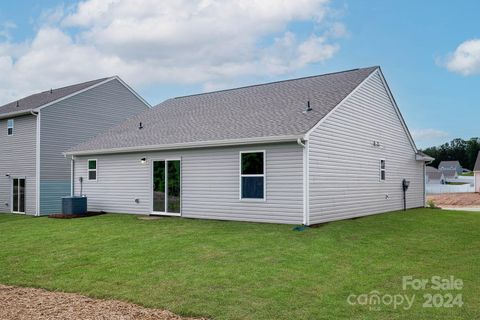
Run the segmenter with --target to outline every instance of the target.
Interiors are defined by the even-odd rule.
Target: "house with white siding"
[[[448,171],[454,171],[458,174],[462,174],[463,173],[463,169],[459,161],[441,161],[438,166],[438,170],[445,172]],[[451,176],[451,173],[448,175]]]
[[[475,163],[473,173],[474,171],[474,188],[475,192],[480,192],[480,151],[477,155],[476,161]]]
[[[61,198],[71,194],[71,171],[70,160],[64,157],[63,152],[136,114],[151,108],[146,102],[118,77],[114,76],[37,93],[6,104],[0,107],[0,212],[11,212],[32,215],[41,215],[61,212]]]
[[[190,218],[231,220],[309,225],[403,209],[405,203],[407,208],[423,207],[425,202],[425,162],[434,160],[418,151],[379,67],[372,67],[282,81],[170,99],[69,150],[65,154],[72,162],[72,195],[83,195],[87,197],[89,210],[121,213],[178,216]],[[410,184],[404,194],[404,180]]]
[[[428,166],[426,168],[426,172],[425,176],[426,180],[426,184],[445,184],[446,180],[444,175],[443,172],[435,168]]]

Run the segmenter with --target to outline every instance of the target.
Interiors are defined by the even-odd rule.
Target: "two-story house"
[[[455,171],[457,175],[462,173],[463,171],[463,169],[459,161],[442,161],[439,163],[438,170],[439,170],[445,173],[445,171]],[[449,174],[450,177],[453,174]]]
[[[0,212],[12,212],[39,215],[61,212],[61,198],[71,194],[71,167],[70,160],[66,159],[62,153],[72,147],[95,136],[130,117],[150,108],[151,106],[118,77],[114,76],[37,93],[4,105],[0,107]]]

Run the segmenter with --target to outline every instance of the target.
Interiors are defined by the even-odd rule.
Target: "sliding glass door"
[[[12,181],[12,211],[16,213],[25,213],[25,179],[19,178],[13,178]]]
[[[180,215],[181,205],[181,165],[180,160],[163,160],[159,161],[153,161],[153,168],[152,172],[153,186],[153,213],[163,214]]]

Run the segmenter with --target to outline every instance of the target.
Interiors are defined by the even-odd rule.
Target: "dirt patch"
[[[159,220],[164,219],[164,217],[158,216],[140,216],[136,218],[139,220],[143,220],[147,221],[154,220]]]
[[[450,193],[448,194],[441,194],[431,195],[427,196],[427,201],[433,200],[436,206],[443,207],[480,207],[480,194],[476,193]]]
[[[52,218],[61,219],[65,219],[82,218],[95,216],[105,214],[104,212],[88,212],[84,214],[65,214],[61,213],[55,214],[51,214],[47,217]]]
[[[174,320],[195,319],[181,317],[168,311],[157,309],[149,309],[134,304],[113,300],[105,300],[89,298],[81,295],[75,294],[56,292],[52,292],[41,289],[15,287],[0,285],[0,319],[16,319],[20,320],[33,319],[43,320],[70,319],[95,320],[104,319],[109,319],[128,320],[132,319],[151,320]]]

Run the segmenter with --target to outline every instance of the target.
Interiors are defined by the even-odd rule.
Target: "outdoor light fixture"
[[[146,158],[145,157],[140,159],[142,164],[145,164],[146,162]]]
[[[402,180],[403,197],[404,206],[404,210],[405,212],[407,208],[406,199],[406,191],[408,190],[410,182],[405,179]]]

